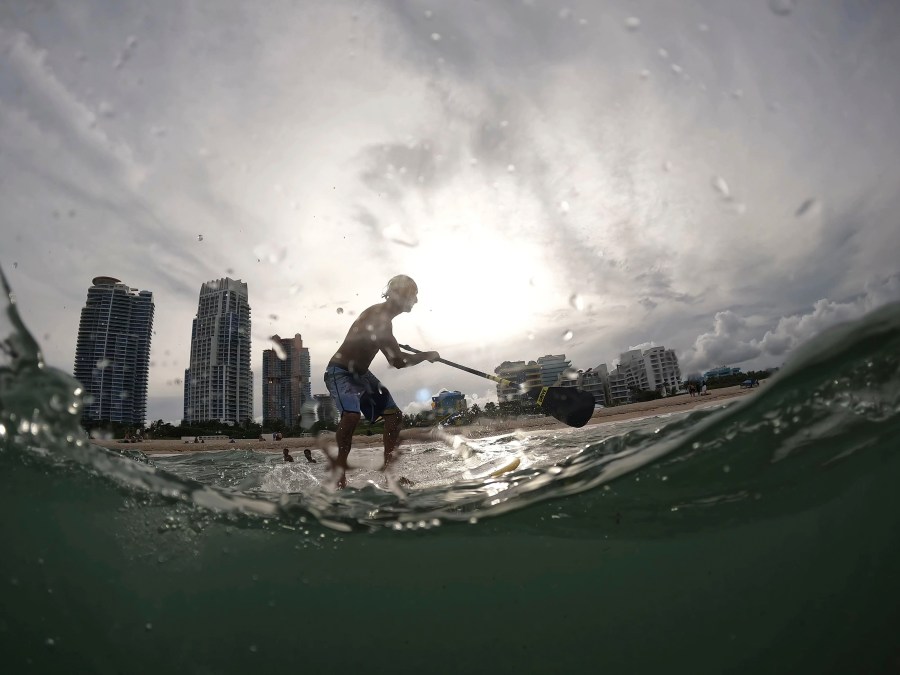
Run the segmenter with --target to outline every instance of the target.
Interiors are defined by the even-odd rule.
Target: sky
[[[271,335],[301,335],[311,354],[313,393],[326,393],[321,374],[356,314],[377,301],[389,277],[407,273],[419,283],[419,304],[393,324],[399,341],[489,373],[501,363],[564,353],[576,369],[614,363],[625,349],[657,345],[675,349],[684,375],[722,365],[761,368],[782,365],[796,346],[826,328],[900,297],[900,4],[887,0],[480,1],[217,0],[162,3],[122,0],[0,0],[0,265],[49,364],[72,373],[79,315],[93,276],[108,275],[155,295],[147,420],[180,421],[191,328],[202,283],[227,276],[247,282],[251,304],[255,410],[260,416],[261,358]],[[476,403],[496,399],[493,383],[437,363],[397,371],[378,356],[372,367],[404,410],[413,411],[442,389],[460,390]]]

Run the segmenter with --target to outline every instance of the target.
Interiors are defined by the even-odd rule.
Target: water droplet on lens
[[[810,198],[803,202],[794,213],[795,217],[800,218],[817,215],[820,209],[819,203],[816,199]]]
[[[573,293],[569,299],[569,303],[572,307],[578,311],[582,311],[584,308],[584,301],[577,293]]]
[[[515,167],[512,163],[507,166],[507,170],[510,174],[511,173],[515,172]]]
[[[431,39],[436,42],[441,40],[441,36],[440,34],[435,32],[430,35]]]
[[[566,201],[561,201],[559,207],[560,212],[564,214],[567,214],[570,210],[570,206],[568,202]]]
[[[625,19],[625,27],[631,31],[635,31],[639,29],[641,22],[639,18],[632,16]]]
[[[112,362],[108,359],[104,358],[105,359],[98,360],[96,363],[96,368],[100,370],[103,370],[107,368],[111,363]]]
[[[727,198],[730,197],[730,191],[729,187],[727,183],[722,177],[718,176],[714,176],[711,182],[713,188],[723,196]]]
[[[278,340],[270,339],[271,348],[273,349],[277,357],[281,360],[285,360],[287,357],[287,353],[283,345]]]
[[[796,0],[769,0],[768,4],[771,11],[775,14],[781,16],[789,16],[795,8]]]
[[[343,314],[344,312],[343,308],[342,307],[338,307],[335,312],[339,315]]]
[[[197,240],[201,242],[203,241],[203,236],[202,234],[198,234],[197,236]]]
[[[563,333],[562,338],[564,341],[568,341],[572,339],[574,335],[573,331],[569,330],[568,330]]]
[[[666,59],[668,59],[669,55],[668,51],[664,48],[659,48],[658,50],[658,54],[661,58]]]
[[[709,26],[705,23],[702,23],[698,24],[698,30],[701,32],[708,32],[709,30]]]

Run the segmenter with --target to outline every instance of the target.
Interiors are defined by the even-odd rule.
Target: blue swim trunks
[[[357,412],[373,423],[379,416],[400,412],[390,393],[370,371],[360,374],[353,373],[345,368],[335,365],[328,365],[324,377],[326,386],[340,412]]]

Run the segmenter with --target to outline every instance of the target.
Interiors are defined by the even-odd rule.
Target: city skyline
[[[251,402],[250,406],[254,413],[252,419],[261,422],[266,418],[266,370],[276,364],[274,372],[290,372],[294,375],[273,375],[273,377],[286,377],[288,382],[295,378],[300,378],[293,383],[295,390],[299,384],[300,391],[295,394],[301,397],[296,414],[292,414],[295,406],[289,405],[290,411],[286,414],[292,419],[299,418],[304,400],[320,400],[326,392],[312,390],[313,375],[311,371],[311,357],[309,348],[304,346],[300,332],[295,334],[293,338],[281,338],[277,334],[270,337],[263,343],[270,346],[262,348],[263,365],[260,371],[260,386],[257,390],[251,378],[251,391],[261,391],[261,400],[258,414],[256,414],[256,403],[251,394]],[[242,332],[249,334],[250,319],[249,292],[248,284],[227,277],[221,279],[202,283],[198,314],[192,321],[192,335],[198,331],[198,315],[203,314],[203,320],[199,322],[200,327],[199,338],[191,341],[192,346],[188,361],[201,352],[207,356],[214,351],[219,331],[218,321],[225,316],[218,311],[222,308],[220,298],[247,305],[246,318]],[[489,369],[493,372],[515,380],[519,370],[508,371],[504,366],[519,363],[525,366],[536,366],[536,370],[526,381],[529,386],[546,386],[552,384],[559,384],[567,370],[575,374],[607,367],[607,360],[595,366],[580,367],[572,364],[565,354],[548,355],[512,362],[506,362]],[[185,420],[200,421],[202,413],[193,413],[194,405],[190,402],[201,400],[203,389],[192,395],[188,384],[191,380],[191,366],[185,369],[183,405],[183,413],[181,417],[167,418],[150,413],[144,416],[149,420],[162,419],[167,422],[179,423]],[[465,396],[473,403],[483,403],[492,399],[491,394],[495,388],[493,400],[500,401],[514,390],[507,391],[500,385],[492,385],[480,396]],[[614,402],[622,402],[627,395],[626,378],[629,386],[640,385],[641,381],[630,376],[621,375],[619,400],[613,397]],[[630,349],[608,363],[613,367],[606,376],[618,382],[619,376],[616,372],[622,358],[636,349]],[[416,405],[411,403],[404,407],[404,411],[413,413],[429,409],[431,399]],[[221,372],[218,376],[212,376],[212,390],[221,390],[227,377]],[[198,360],[198,377],[197,382],[210,380],[210,376],[202,374],[210,368]],[[245,354],[252,354],[252,336],[239,348]],[[663,348],[651,343],[644,346],[644,351],[657,351]],[[609,386],[604,386],[605,398],[609,399]],[[119,281],[108,277],[97,277],[94,281],[101,279]],[[295,373],[294,361],[301,365]],[[148,372],[152,367],[154,362],[148,361]],[[280,400],[284,394],[272,395]],[[434,391],[450,391],[444,387]],[[237,330],[232,330],[232,336],[237,335]],[[205,343],[206,347],[200,347],[201,341]],[[271,359],[267,367],[267,355]],[[319,389],[325,390],[324,382]],[[188,417],[188,408],[193,412]],[[227,333],[229,329],[225,326],[223,330]],[[675,350],[665,350],[673,354]],[[224,398],[218,395],[212,398]],[[274,417],[283,418],[282,414]],[[642,352],[639,346],[636,351]],[[252,379],[252,368],[249,375]],[[237,322],[242,323],[239,317]]]

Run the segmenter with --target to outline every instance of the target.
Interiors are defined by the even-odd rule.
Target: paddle
[[[547,386],[531,387],[523,392],[524,396],[534,400],[541,412],[551,416],[569,426],[576,427],[583,427],[594,413],[594,398],[590,393],[579,390],[575,387]],[[467,367],[438,357],[438,362],[493,381],[506,386],[519,386],[518,384],[506,379]],[[406,345],[398,345],[403,349],[412,353],[421,353],[421,351]]]

